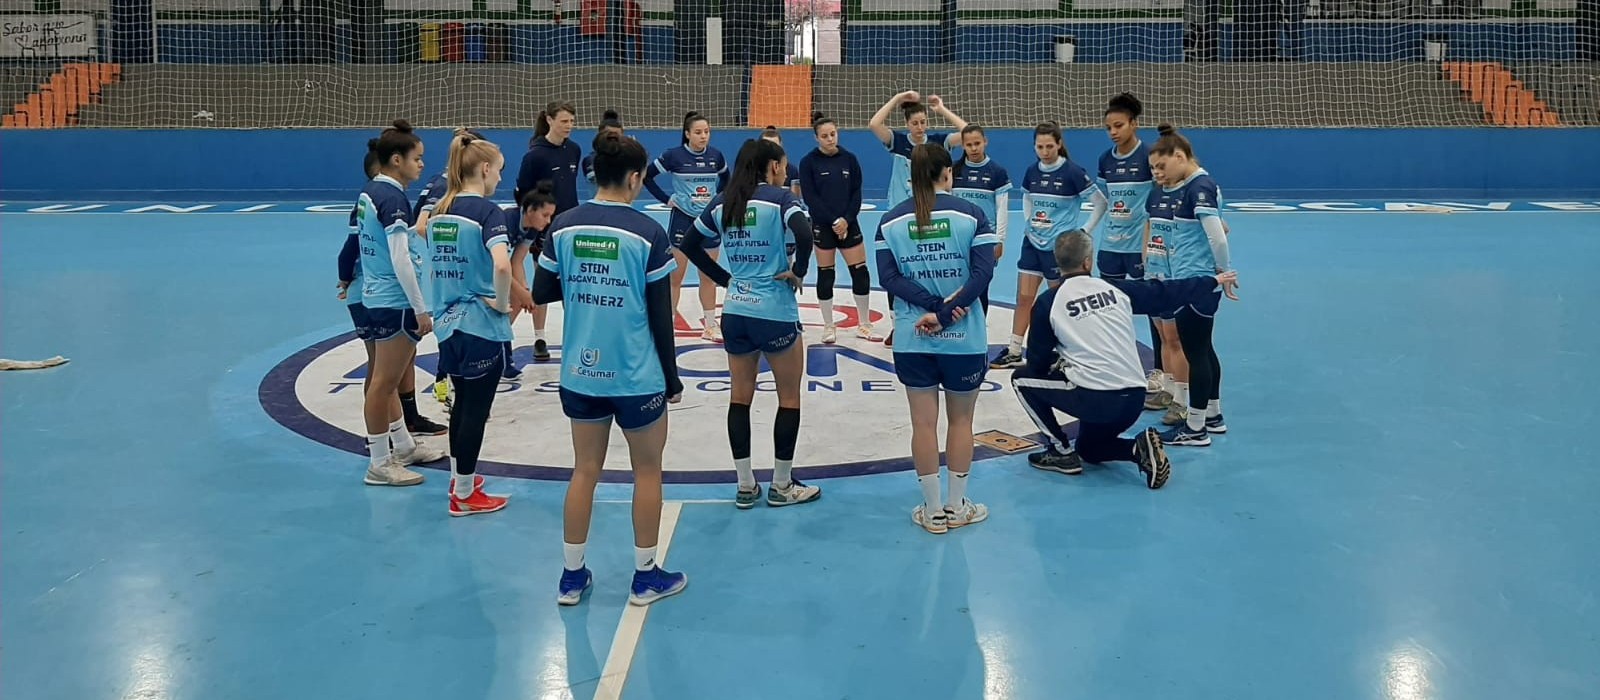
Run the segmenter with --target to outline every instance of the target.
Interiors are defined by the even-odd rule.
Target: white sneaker
[[[769,486],[767,493],[767,504],[772,507],[779,507],[807,503],[819,499],[821,491],[819,487],[805,484],[796,479],[792,479],[790,484],[786,487],[781,488],[775,485]]]
[[[712,321],[706,325],[702,335],[702,339],[717,343],[723,343],[723,335],[720,328],[720,324],[716,321]]]
[[[824,344],[835,344],[837,340],[837,331],[835,325],[826,325],[823,330],[821,337],[821,342]]]
[[[946,505],[944,509],[946,513],[949,529],[953,529],[982,522],[988,518],[988,510],[986,506],[972,502],[964,497],[959,505]]]
[[[393,457],[381,465],[369,466],[364,479],[364,484],[376,486],[411,486],[420,484],[425,480],[423,475],[410,469]]]
[[[1163,381],[1165,376],[1163,372],[1159,370],[1153,370],[1147,374],[1147,393],[1154,393],[1161,392],[1164,386]]]
[[[948,514],[942,509],[930,517],[925,514],[925,505],[919,505],[914,508],[912,515],[913,522],[933,534],[944,534],[949,530]]]
[[[874,335],[874,330],[873,325],[869,322],[860,322],[857,327],[857,336],[862,339],[872,341],[881,341],[882,338]]]
[[[442,449],[425,444],[419,441],[409,452],[395,452],[394,460],[404,466],[430,463],[442,460],[447,457],[446,452]]]

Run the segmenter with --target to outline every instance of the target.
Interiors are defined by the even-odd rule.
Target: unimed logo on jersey
[[[754,206],[746,207],[743,226],[747,229],[754,228],[757,222],[757,210]]]
[[[924,225],[911,224],[909,236],[914,240],[924,240],[945,239],[953,237],[949,219],[935,219]]]
[[[458,242],[459,232],[459,225],[455,223],[445,222],[438,222],[430,226],[430,234],[434,241],[440,243],[454,243]]]
[[[614,261],[619,259],[619,243],[616,239],[602,236],[586,235],[577,235],[574,240],[575,255],[580,258],[610,260]]]
[[[836,345],[821,344],[822,315],[809,289],[800,299],[805,360],[802,378],[802,429],[795,463],[802,478],[853,476],[910,469],[910,428],[905,394],[896,377],[892,350],[857,335],[859,321],[851,304],[835,304]],[[563,348],[562,308],[551,307],[545,335],[553,358],[548,362],[533,362],[534,332],[528,315],[522,315],[514,326],[514,355],[521,377],[501,382],[487,429],[482,455],[484,473],[540,479],[566,479],[573,463],[569,422],[561,409],[562,357],[571,352],[566,371],[605,372],[620,358],[602,357],[594,349]],[[351,469],[358,469],[365,450],[362,391],[366,356],[360,341],[339,329],[328,339],[287,357],[260,383],[261,404],[275,420],[302,435],[349,452]],[[732,386],[724,347],[702,339],[698,309],[687,309],[678,322],[676,357],[685,391],[680,403],[668,405],[669,435],[664,460],[667,481],[682,483],[734,481],[724,419]],[[978,403],[975,428],[1028,436],[1037,432],[1009,387],[1009,371],[989,371]],[[775,377],[763,362],[753,406],[754,461],[758,469],[772,468],[771,435],[777,404]],[[436,340],[430,335],[417,346],[417,396],[422,412],[443,423],[447,414],[428,389],[438,361]],[[618,433],[608,454],[605,479],[628,480],[628,454]],[[1010,334],[1011,310],[997,305],[987,317],[988,337],[1002,340]],[[883,293],[872,296],[874,335],[883,335],[889,328]],[[592,245],[578,244],[577,250],[614,254],[615,240],[599,237]],[[979,447],[979,456],[995,456],[985,448]]]

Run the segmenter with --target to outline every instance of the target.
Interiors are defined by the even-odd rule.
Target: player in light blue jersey
[[[876,234],[879,279],[901,307],[895,321],[901,341],[894,349],[895,374],[906,388],[912,423],[912,457],[925,502],[913,510],[913,521],[933,534],[980,522],[988,516],[987,508],[965,497],[973,453],[972,421],[977,397],[987,370],[986,316],[981,306],[973,307],[993,277],[993,252],[998,240],[982,209],[952,194],[953,170],[949,150],[929,143],[914,149],[911,160],[912,198],[887,211]],[[951,476],[948,501],[941,498],[938,426],[940,389],[944,390],[947,415],[945,458]]]
[[[1022,182],[1025,237],[1019,247],[1017,297],[1008,347],[994,358],[989,367],[995,369],[1015,368],[1024,365],[1023,343],[1032,315],[1032,307],[1042,282],[1047,282],[1052,289],[1060,284],[1061,276],[1053,252],[1056,239],[1063,234],[1078,229],[1093,230],[1106,211],[1106,199],[1083,168],[1070,160],[1063,143],[1061,127],[1055,122],[1046,122],[1036,126],[1034,144],[1038,161],[1027,169]],[[1085,202],[1091,203],[1091,211],[1085,224],[1082,208]]]
[[[1162,188],[1162,195],[1171,223],[1163,222],[1163,241],[1171,278],[1199,277],[1232,270],[1227,234],[1219,214],[1219,192],[1216,184],[1195,158],[1192,145],[1168,123],[1159,126],[1160,138],[1150,150],[1151,169]],[[1227,432],[1220,401],[1221,368],[1213,343],[1214,319],[1223,294],[1236,301],[1236,278],[1219,282],[1219,289],[1204,300],[1176,310],[1174,323],[1188,367],[1189,391],[1186,421],[1161,435],[1165,444],[1207,447],[1211,442],[1210,434]],[[1152,215],[1152,237],[1157,227]]]
[[[571,425],[575,462],[564,504],[564,567],[558,589],[558,604],[576,605],[593,581],[584,561],[595,492],[605,461],[613,421],[624,431],[633,472],[635,566],[630,603],[641,606],[682,591],[688,582],[683,574],[664,571],[655,563],[662,501],[662,456],[667,434],[666,404],[680,402],[683,388],[677,369],[670,276],[675,266],[668,235],[653,219],[630,206],[643,186],[649,156],[642,145],[626,136],[608,135],[594,140],[596,183],[599,189],[596,199],[558,216],[553,222],[535,275],[533,296],[536,303],[562,302],[564,314],[560,398]]]
[[[657,199],[671,207],[668,230],[674,244],[673,254],[678,265],[672,276],[673,307],[676,312],[683,281],[689,267],[681,249],[681,241],[713,197],[725,187],[729,174],[726,161],[721,151],[710,145],[711,127],[707,118],[697,112],[691,111],[685,115],[680,146],[667,151],[652,162],[646,174],[646,187]],[[702,308],[703,338],[719,344],[724,337],[716,320],[717,294],[714,282],[702,273],[699,278],[698,297]],[[663,175],[669,179],[672,191],[669,195],[656,181]],[[718,256],[714,250],[709,255],[714,259]]]
[[[1100,156],[1099,178],[1105,185],[1109,206],[1100,237],[1096,262],[1102,277],[1109,279],[1143,279],[1143,255],[1149,232],[1149,199],[1155,184],[1150,170],[1148,148],[1138,137],[1138,119],[1142,112],[1142,104],[1134,94],[1124,92],[1110,98],[1103,120],[1113,147]],[[1172,405],[1172,394],[1168,386],[1172,380],[1164,374],[1162,353],[1158,350],[1154,355],[1154,368],[1147,377],[1146,410],[1162,410]],[[1152,347],[1160,348],[1161,340],[1155,317],[1149,317]]]
[[[1002,258],[1008,233],[1009,209],[1009,193],[1014,188],[1006,170],[986,155],[987,139],[982,126],[968,124],[960,133],[963,158],[956,164],[952,193],[979,206],[990,220],[998,240],[995,250],[996,264]],[[988,290],[985,289],[979,300],[987,313],[989,307]]]
[[[762,494],[752,468],[750,413],[763,356],[773,372],[779,405],[774,424],[774,470],[766,499],[769,506],[786,506],[814,501],[821,495],[818,487],[806,485],[791,476],[800,422],[801,383],[804,375],[805,351],[796,295],[805,277],[813,244],[811,224],[797,197],[786,188],[788,160],[782,148],[767,139],[747,141],[739,153],[729,187],[711,203],[686,238],[683,248],[690,261],[728,291],[723,311],[724,347],[729,356],[731,390],[728,417],[729,442],[738,477],[736,505],[740,510],[754,507]],[[725,252],[726,269],[710,258],[699,244],[701,238],[718,239]],[[793,261],[786,250],[789,237],[796,241]]]
[[[366,325],[357,335],[374,343],[373,359],[369,366],[370,379],[363,403],[370,462],[364,481],[370,485],[408,486],[422,483],[423,477],[406,466],[442,459],[443,451],[417,443],[407,428],[397,392],[408,365],[413,361],[416,341],[432,330],[432,319],[428,314],[408,248],[413,212],[404,190],[408,184],[421,177],[424,147],[407,121],[399,120],[367,144],[379,163],[379,173],[364,188],[357,202],[363,306],[366,310]]]
[[[452,479],[448,492],[448,512],[452,517],[489,513],[505,508],[509,498],[486,494],[476,468],[489,415],[504,367],[510,361],[504,349],[512,337],[509,315],[512,302],[508,226],[501,208],[489,200],[500,181],[505,159],[497,146],[468,132],[453,139],[447,167],[447,188],[429,216],[430,263],[429,308],[436,320],[434,332],[439,342],[439,370],[454,385],[455,399],[449,425]]]
[[[968,123],[951,111],[939,96],[933,94],[925,105],[918,91],[905,91],[895,95],[878,110],[869,122],[869,128],[891,153],[892,165],[888,189],[887,206],[891,208],[909,199],[911,195],[910,179],[910,157],[915,146],[931,143],[951,150],[959,143],[959,133]],[[952,126],[953,131],[928,131],[929,121],[928,112],[930,108]],[[885,123],[895,109],[900,109],[906,124],[906,131],[892,131]],[[893,347],[893,316],[896,306],[890,292],[889,305],[891,317],[891,332],[884,337],[885,347]]]
[[[554,196],[553,183],[542,181],[523,194],[517,204],[506,209],[508,228],[511,234],[512,266],[514,280],[511,319],[513,325],[522,311],[528,311],[534,327],[533,359],[537,362],[546,362],[552,359],[545,330],[549,306],[533,303],[529,290],[525,261],[530,257],[536,261],[542,252],[546,234],[555,215],[558,204]],[[508,345],[508,356],[512,353]]]

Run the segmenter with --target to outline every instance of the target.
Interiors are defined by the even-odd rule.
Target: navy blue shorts
[[[1127,253],[1107,251],[1102,251],[1097,252],[1097,263],[1099,267],[1101,277],[1108,279],[1114,279],[1141,280],[1144,275],[1144,268],[1143,257],[1141,253]]]
[[[1020,273],[1029,274],[1040,276],[1049,281],[1060,279],[1061,275],[1052,251],[1039,250],[1030,243],[1025,242],[1020,246],[1021,250],[1018,262],[1018,269]]]
[[[503,373],[509,360],[506,350],[508,343],[490,340],[474,335],[456,331],[439,344],[438,365],[436,376],[447,376],[470,380],[493,373],[497,378]]]
[[[813,227],[815,249],[823,250],[848,250],[864,244],[864,236],[858,225],[848,228],[845,236],[841,238],[834,230],[831,222],[818,222]]]
[[[348,310],[355,330],[358,337],[364,340],[368,340],[364,336],[368,324],[367,317],[367,310],[363,304],[356,302],[347,305]]]
[[[648,427],[664,416],[668,400],[663,391],[648,395],[607,397],[590,396],[571,391],[563,387],[559,392],[564,414],[573,421],[596,422],[614,419],[617,425],[625,431],[631,431]]]
[[[744,355],[757,352],[772,354],[780,353],[792,346],[802,337],[803,329],[798,321],[791,322],[777,321],[725,313],[720,319],[724,340],[724,350],[731,355]]]
[[[989,358],[983,354],[967,355],[895,352],[893,356],[896,374],[901,383],[909,389],[931,389],[941,387],[947,391],[961,393],[975,391],[982,387],[989,365]]]
[[[684,239],[687,234],[694,226],[695,219],[673,207],[670,214],[668,230],[672,238],[673,246],[681,248]],[[702,246],[705,249],[709,250],[719,248],[719,241],[712,239],[706,239]]]
[[[1207,295],[1200,300],[1182,308],[1179,312],[1194,313],[1207,318],[1213,318],[1219,310],[1222,294],[1219,290]],[[1177,317],[1175,312],[1173,318]]]
[[[420,341],[421,337],[416,316],[410,308],[397,309],[387,308],[367,308],[365,313],[367,323],[365,336],[358,329],[358,337],[375,342],[387,341],[403,333],[413,342]]]

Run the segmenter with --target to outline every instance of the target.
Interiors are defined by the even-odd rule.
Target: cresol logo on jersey
[[[819,340],[823,317],[809,293],[800,300],[805,333],[801,446],[795,460],[801,475],[818,478],[909,470],[909,429],[905,394],[896,379],[891,348],[857,337],[858,321],[853,308],[834,308],[839,343],[825,346]],[[563,351],[577,354],[569,371],[595,373],[602,359],[596,348],[561,348],[562,314],[559,305],[550,311],[546,332],[553,358],[550,362],[532,362],[533,330],[526,315],[515,324],[515,359],[524,372],[518,380],[501,382],[483,448],[486,472],[528,478],[565,479],[573,462],[567,421],[559,401]],[[365,357],[361,342],[344,333],[296,353],[276,366],[260,384],[260,402],[276,421],[309,438],[363,455],[362,387]],[[700,339],[702,328],[679,318],[677,358],[685,390],[682,402],[669,406],[670,433],[664,461],[668,480],[680,483],[733,481],[726,436],[726,404],[732,387],[727,356],[722,346]],[[1037,431],[1008,387],[1009,372],[991,371],[982,386],[975,428],[1031,436]],[[432,335],[418,345],[418,396],[424,412],[442,421],[443,407],[429,397],[428,382],[437,366],[437,347]],[[757,435],[768,435],[776,408],[776,386],[769,368],[763,362],[753,412]],[[1011,310],[995,304],[987,318],[990,338],[1005,338],[1010,333]],[[623,448],[608,454],[606,479],[627,480],[628,456]],[[875,292],[873,322],[878,335],[887,331],[886,297]],[[771,440],[754,441],[757,468],[771,468]],[[598,245],[576,250],[616,250]]]

